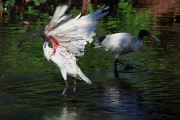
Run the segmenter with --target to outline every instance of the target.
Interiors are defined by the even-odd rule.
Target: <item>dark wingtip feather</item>
[[[63,24],[74,18],[74,14],[73,13],[69,13],[69,15],[68,13],[64,19],[60,21],[51,28],[51,30],[53,30]],[[59,20],[61,18],[60,16]]]

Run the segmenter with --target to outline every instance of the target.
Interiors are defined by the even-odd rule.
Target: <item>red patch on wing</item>
[[[54,50],[52,54],[53,56],[56,52],[57,47],[61,44],[60,43],[55,37],[51,36],[49,36],[50,39],[53,44],[53,45]]]

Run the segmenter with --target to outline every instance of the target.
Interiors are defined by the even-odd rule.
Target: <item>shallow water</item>
[[[180,71],[179,54],[180,36],[179,9],[180,3],[175,0],[171,2],[167,0],[166,5],[169,9],[162,9],[164,6],[157,2],[145,3],[140,2],[131,4],[121,0],[118,4],[114,4],[114,9],[118,8],[119,12],[111,10],[111,14],[107,17],[100,20],[100,26],[97,31],[97,36],[101,34],[107,34],[119,32],[130,32],[137,36],[140,29],[147,29],[153,34],[163,41],[168,51],[164,51],[160,44],[149,38],[145,38],[144,47],[141,51],[121,56],[119,60],[129,64],[137,69],[125,70],[123,65],[118,65],[118,77],[115,77],[113,63],[114,60],[111,54],[101,49],[94,49],[92,44],[86,47],[85,57],[79,58],[78,64],[82,70],[92,81],[92,85],[88,85],[83,81],[77,80],[77,91],[75,95],[72,91],[73,89],[73,81],[69,77],[69,88],[67,92],[67,98],[59,96],[64,88],[64,81],[58,68],[51,62],[46,61],[43,57],[42,45],[43,41],[41,38],[33,38],[23,43],[23,47],[18,48],[17,44],[24,36],[43,29],[50,19],[46,11],[38,11],[38,13],[29,15],[31,13],[22,13],[15,10],[9,14],[4,12],[3,20],[0,27],[0,81],[0,118],[4,120],[18,120],[23,119],[42,120],[77,120],[89,120],[93,119],[104,120],[135,120],[140,119],[144,120],[157,119],[178,119],[180,110],[180,99],[179,95],[180,91]],[[32,21],[30,25],[25,25],[19,24],[24,20]],[[158,11],[161,7],[162,11]]]

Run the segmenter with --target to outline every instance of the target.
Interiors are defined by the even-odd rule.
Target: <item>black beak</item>
[[[41,32],[38,32],[28,35],[27,36],[23,38],[24,39],[20,41],[18,45],[19,48],[23,42],[31,38],[39,36],[43,37],[45,43],[46,42],[48,41],[48,38],[45,36],[44,31],[39,31]]]
[[[158,38],[151,34],[148,35],[151,37],[161,44],[165,51],[166,51],[166,48],[162,41],[161,42]]]

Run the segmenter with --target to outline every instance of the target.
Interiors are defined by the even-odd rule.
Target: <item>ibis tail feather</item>
[[[83,80],[89,84],[91,84],[91,82],[83,73],[78,66],[78,76],[81,77],[79,78]]]
[[[101,44],[106,37],[106,35],[102,35],[98,37],[95,39],[95,45],[94,43],[95,47],[93,48],[97,48],[102,47]]]

